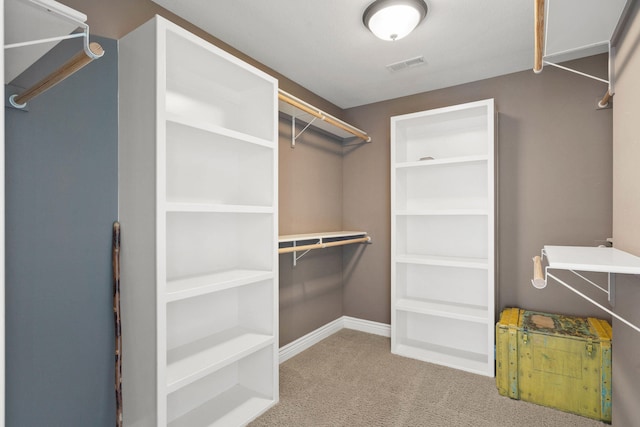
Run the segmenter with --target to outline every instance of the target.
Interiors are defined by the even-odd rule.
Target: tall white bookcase
[[[494,101],[490,99],[472,103],[391,117],[391,153],[392,309],[392,353],[489,376],[494,376],[495,279],[494,228],[495,207],[494,196]]]
[[[123,38],[119,45],[119,215],[122,233],[121,285],[124,422],[126,426],[233,426],[246,424],[278,401],[277,171],[277,80],[158,16]]]

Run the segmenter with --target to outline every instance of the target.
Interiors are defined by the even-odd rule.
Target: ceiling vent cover
[[[408,59],[394,63],[386,65],[386,68],[392,72],[396,72],[408,68],[415,67],[426,63],[423,56],[420,56],[412,58]]]

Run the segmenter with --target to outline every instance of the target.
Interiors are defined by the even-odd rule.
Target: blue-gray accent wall
[[[105,55],[29,103],[28,113],[5,107],[6,130],[6,426],[11,427],[52,426],[115,426],[114,363],[114,332],[112,307],[111,230],[117,214],[117,41],[95,37],[105,50]],[[80,47],[76,40],[63,42],[15,80],[12,84],[24,87],[32,84],[75,54]]]

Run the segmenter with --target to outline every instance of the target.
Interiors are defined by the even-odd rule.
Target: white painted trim
[[[387,324],[351,317],[347,316],[343,316],[343,328],[350,329],[386,337],[391,337],[391,328],[389,324]]]
[[[324,339],[343,329],[350,329],[381,336],[390,337],[391,330],[390,325],[372,321],[345,316],[343,316],[335,320],[326,324],[315,330],[280,348],[279,353],[279,362],[282,363],[286,361],[323,340]]]

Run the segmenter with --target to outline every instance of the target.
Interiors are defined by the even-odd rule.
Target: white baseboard
[[[347,316],[343,316],[343,327],[345,328],[382,336],[387,337],[391,337],[391,328],[389,324],[386,324]]]
[[[284,346],[279,349],[279,363],[282,363],[314,345],[342,329],[350,329],[386,337],[390,337],[390,325],[346,316],[341,317],[311,332]]]

